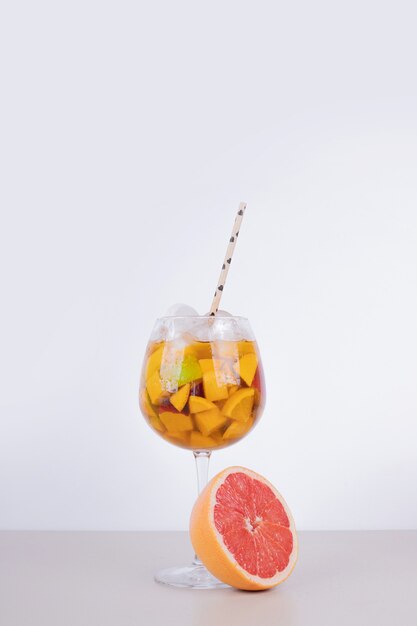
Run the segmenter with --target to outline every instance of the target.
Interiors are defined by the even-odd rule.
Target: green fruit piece
[[[182,362],[181,368],[178,380],[178,385],[179,387],[185,384],[201,378],[202,376],[202,371],[198,359],[194,355],[190,354],[185,356]]]

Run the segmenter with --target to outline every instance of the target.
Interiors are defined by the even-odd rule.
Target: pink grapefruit
[[[265,478],[250,470],[242,467],[230,467],[217,474],[208,484],[199,496],[193,508],[190,521],[190,535],[195,552],[211,573],[222,582],[241,589],[250,590],[268,589],[281,583],[290,575],[296,563],[298,547],[295,525],[289,508],[280,494]]]

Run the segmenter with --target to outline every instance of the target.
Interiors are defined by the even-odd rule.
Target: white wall
[[[300,528],[417,528],[417,389],[417,150],[415,10],[412,3],[252,2],[83,2],[4,2],[1,9],[0,228],[1,313],[0,336],[0,524],[1,528],[185,529],[195,492],[192,454],[165,444],[148,429],[137,407],[137,388],[142,355],[154,320],[173,302],[187,301],[203,313],[209,306],[237,203],[244,199],[248,206],[222,306],[250,318],[263,354],[269,395],[264,419],[248,439],[213,456],[212,472],[239,463],[265,474],[286,496]]]

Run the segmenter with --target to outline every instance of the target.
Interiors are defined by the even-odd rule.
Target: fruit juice
[[[140,387],[140,407],[152,429],[167,441],[184,448],[194,450],[223,448],[239,440],[251,430],[262,413],[265,400],[265,389],[262,368],[256,343],[248,340],[234,341],[219,340],[210,342],[196,341],[181,344],[175,341],[160,341],[150,342],[147,348]]]

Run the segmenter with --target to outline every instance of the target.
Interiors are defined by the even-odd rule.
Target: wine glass
[[[164,317],[157,320],[147,347],[141,376],[139,396],[141,410],[150,427],[167,442],[192,451],[195,456],[199,494],[207,483],[209,461],[212,450],[226,447],[243,438],[255,425],[261,416],[265,402],[265,385],[258,347],[247,318],[221,315],[213,317],[190,316],[184,317]],[[196,555],[191,565],[165,569],[156,573],[155,578],[158,582],[175,586],[195,588],[213,588],[225,586],[208,572]]]

